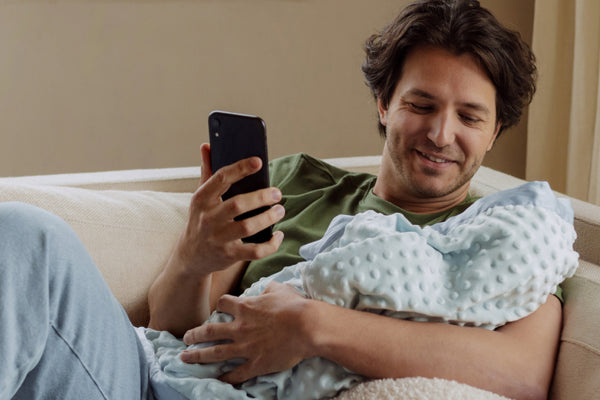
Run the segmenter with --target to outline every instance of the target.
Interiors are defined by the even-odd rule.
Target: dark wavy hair
[[[371,36],[365,44],[366,58],[362,68],[366,81],[376,100],[381,100],[384,106],[388,106],[401,75],[406,55],[414,48],[428,45],[442,48],[456,55],[469,54],[479,61],[496,89],[496,108],[497,122],[502,124],[499,133],[519,123],[524,107],[530,103],[536,88],[537,70],[535,63],[535,57],[529,46],[523,41],[519,33],[506,28],[486,9],[475,0],[420,0],[406,7],[391,24],[387,26],[379,33]],[[385,138],[385,128],[379,121],[379,131]]]

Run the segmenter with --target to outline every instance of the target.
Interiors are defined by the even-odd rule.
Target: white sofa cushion
[[[53,186],[0,183],[0,201],[21,201],[43,208],[63,218],[75,231],[93,258],[115,296],[124,307],[134,325],[146,325],[148,320],[147,290],[167,260],[174,245],[187,219],[188,208],[191,195],[186,193],[173,193],[140,191],[93,190]]]

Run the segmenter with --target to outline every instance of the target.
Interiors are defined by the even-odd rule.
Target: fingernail
[[[274,201],[276,201],[277,202],[281,200],[282,195],[280,190],[278,189],[273,189],[271,193],[272,193],[273,202]]]
[[[186,350],[181,353],[180,357],[183,362],[190,362],[191,360],[191,355],[189,351]]]
[[[282,231],[276,231],[273,235],[275,236],[279,243],[281,243],[283,241],[284,235]]]
[[[192,343],[189,343],[190,338],[191,340],[191,335],[188,330],[188,332],[185,333],[183,337],[183,342],[188,345]]]
[[[279,217],[283,217],[285,214],[285,208],[283,206],[279,205],[276,205],[274,206],[276,214]]]
[[[262,165],[262,160],[258,157],[253,157],[250,159],[251,163],[251,167],[255,169],[261,167]]]

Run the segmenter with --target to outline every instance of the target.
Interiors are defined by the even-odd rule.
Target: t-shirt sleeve
[[[557,286],[557,290],[553,293],[559,300],[562,303],[560,304],[564,304],[563,291],[561,285]]]

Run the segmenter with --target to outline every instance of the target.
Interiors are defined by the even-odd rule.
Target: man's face
[[[386,128],[386,140],[382,168],[384,182],[379,182],[379,189],[383,197],[402,206],[402,199],[406,198],[415,201],[419,199],[436,199],[440,201],[464,198],[468,190],[470,180],[481,164],[486,153],[492,146],[498,131],[496,120],[495,88],[480,65],[469,55],[456,56],[442,49],[434,47],[422,47],[411,51],[406,58],[401,77],[388,106],[378,102],[380,121]]]

